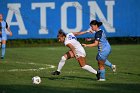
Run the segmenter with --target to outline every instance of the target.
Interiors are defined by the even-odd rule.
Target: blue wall
[[[131,36],[136,37],[140,37],[140,29],[139,31],[140,23],[140,8],[139,3],[140,5],[140,0],[1,0],[0,3],[0,11],[4,16],[4,20],[8,20],[7,21],[13,33],[13,36],[8,38],[13,39],[17,39],[38,38],[56,38],[58,29],[63,28],[65,32],[70,32],[75,30],[82,31],[88,29],[89,27],[90,20],[94,19],[94,18],[103,22],[106,26],[114,29],[113,31],[106,29],[104,25],[101,28],[105,30],[107,37],[127,37]],[[51,3],[51,7],[47,7],[45,11],[46,11],[46,26],[43,22],[41,26],[41,15],[40,8],[35,5],[37,3],[46,4]],[[76,16],[77,11],[82,12],[82,19],[78,19]],[[115,3],[111,6],[112,9],[112,13],[108,8],[110,7],[105,4],[109,2]],[[72,2],[73,6],[66,7],[66,11],[63,10],[65,5],[66,5],[70,2]],[[111,18],[112,23],[107,21],[110,20],[106,17],[110,16],[106,13],[108,12],[112,15]],[[101,11],[101,15],[102,13],[106,20],[105,22],[99,14],[98,14],[100,9]],[[80,36],[81,38],[92,36],[88,34]],[[98,7],[89,6],[89,4],[96,4]],[[22,18],[22,22],[17,21],[19,16]],[[66,25],[67,29],[65,29],[64,24],[63,26],[65,20],[67,21]],[[40,28],[42,28],[45,32],[39,32]],[[78,17],[80,18],[80,13],[77,13]],[[61,14],[66,14],[66,18]],[[18,5],[21,7],[18,7],[19,11],[17,9],[16,11]],[[82,23],[77,24],[77,21]],[[26,30],[25,32],[23,28],[27,29]],[[48,34],[47,32],[46,34],[46,30],[48,30]],[[12,17],[11,21],[10,17]],[[23,26],[21,23],[23,22]],[[20,24],[22,28],[19,26]],[[79,25],[81,25],[81,29],[80,27]],[[32,7],[37,7],[35,8]],[[9,20],[8,18],[9,15]]]

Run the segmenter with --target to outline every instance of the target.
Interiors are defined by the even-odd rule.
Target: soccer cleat
[[[4,57],[1,57],[1,59],[4,59]]]
[[[115,72],[116,72],[116,65],[112,65],[112,71]]]
[[[61,73],[59,71],[55,71],[50,74],[54,75],[59,75]]]
[[[98,81],[100,78],[100,74],[97,70],[97,72],[96,76]]]
[[[100,79],[97,81],[107,81],[104,79]]]

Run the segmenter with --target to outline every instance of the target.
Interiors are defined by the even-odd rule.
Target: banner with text
[[[13,36],[9,38],[12,39],[18,39],[39,38],[56,38],[58,30],[61,28],[62,29],[67,33],[72,32],[77,32],[86,30],[91,27],[89,25],[90,21],[95,19],[103,22],[103,24],[101,28],[106,32],[107,37],[127,37],[131,36],[136,37],[140,37],[140,33],[139,29],[140,21],[140,10],[139,12],[140,6],[139,7],[140,0],[1,0],[0,3],[0,13],[2,13],[5,21],[8,23],[13,33]],[[79,37],[83,38],[92,36],[93,35],[86,34],[85,35],[79,36]]]

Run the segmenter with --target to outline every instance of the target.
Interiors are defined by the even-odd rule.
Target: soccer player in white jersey
[[[86,54],[84,48],[82,46],[75,36],[87,33],[90,31],[81,32],[77,32],[69,33],[67,35],[61,30],[59,30],[58,35],[58,37],[57,35],[59,41],[65,44],[65,47],[66,45],[69,49],[70,47],[70,50],[62,56],[60,61],[58,65],[58,67],[56,71],[52,72],[52,75],[59,75],[61,71],[61,70],[63,67],[65,63],[65,61],[71,58],[75,58],[78,62],[81,68],[90,72],[96,75],[98,79],[99,74],[98,76],[98,74],[97,71],[90,66],[91,65],[86,64],[86,58],[85,60]]]

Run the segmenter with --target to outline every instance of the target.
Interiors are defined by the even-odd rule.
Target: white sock
[[[66,59],[63,55],[58,65],[58,67],[57,71],[61,72],[61,70],[65,63]]]
[[[86,65],[82,67],[84,69],[92,73],[97,74],[97,71],[90,66],[88,65]]]

